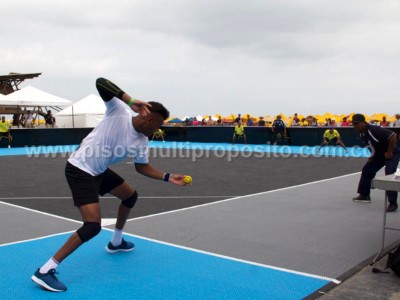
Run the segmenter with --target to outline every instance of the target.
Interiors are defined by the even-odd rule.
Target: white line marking
[[[13,242],[2,244],[0,244],[0,247],[12,245],[17,244],[25,243],[34,241],[43,239],[57,236],[61,235],[75,232],[75,230],[71,230],[73,231],[70,231],[54,234],[43,236],[35,238],[24,240]]]
[[[133,237],[164,245],[189,251],[220,258],[230,260],[261,267],[276,270],[299,275],[329,281],[337,284],[341,282],[336,279],[297,271],[263,264],[236,258],[205,251],[188,247],[170,243],[145,237],[137,235],[124,232],[124,235],[132,236]],[[44,239],[58,236],[75,232],[75,230],[60,233],[48,235],[30,239],[13,242],[2,244],[0,244],[0,247],[3,247],[18,244],[31,242]],[[112,232],[114,230],[107,228],[101,228],[104,230]]]
[[[76,220],[63,217],[57,215],[51,214],[44,212],[32,209],[17,205],[11,204],[6,202],[0,201],[0,204],[2,204],[17,208],[40,214],[52,217],[58,218],[63,220],[70,221],[76,223],[82,224],[82,222]]]
[[[207,198],[225,198],[238,197],[236,196],[229,195],[224,195],[218,196],[215,195],[211,196],[139,196],[139,198],[146,199],[188,199]],[[58,196],[60,197],[54,196],[55,197],[49,196],[45,196],[41,197],[4,197],[0,198],[0,200],[26,200],[47,199],[72,199],[72,197],[70,196]],[[104,197],[100,197],[100,201],[102,199],[116,199],[116,197],[110,196],[106,196]]]
[[[206,206],[218,204],[225,202],[231,201],[254,196],[272,193],[291,189],[295,188],[314,184],[338,179],[356,175],[362,172],[359,172],[340,176],[321,180],[302,184],[283,188],[279,189],[262,192],[258,193],[241,196],[236,197],[204,204],[194,206],[175,210],[155,214],[134,218],[126,220],[128,221],[133,221],[148,218],[154,217],[167,214],[193,209]],[[53,217],[72,222],[82,224],[82,222],[77,220],[72,219],[63,217],[56,215],[32,209],[17,205],[11,204],[6,202],[0,201],[0,204],[2,204],[14,207],[41,214],[48,216]],[[0,200],[5,199],[31,199],[36,197],[30,197],[22,198],[24,197],[18,198],[0,198]],[[60,197],[63,198],[71,198],[69,197]],[[114,196],[109,198],[115,198]]]
[[[137,220],[154,217],[162,215],[169,214],[202,207],[214,205],[222,203],[236,200],[249,197],[267,194],[277,192],[283,191],[296,188],[315,184],[329,181],[339,179],[356,175],[360,174],[362,172],[358,172],[356,173],[348,174],[331,178],[315,181],[298,185],[268,191],[251,194],[236,197],[208,203],[198,205],[179,209],[159,213],[140,217],[129,219],[126,221],[132,221]]]
[[[2,244],[0,244],[0,247],[5,246],[17,244],[23,243],[30,242],[43,239],[57,236],[65,234],[70,234],[76,232],[76,230],[70,230],[72,231],[68,231],[54,234],[38,237],[35,238],[18,241]],[[107,227],[102,227],[102,230],[104,230],[112,232],[114,231],[114,229],[106,228]],[[125,235],[125,232],[124,233]]]
[[[235,261],[267,268],[285,272],[309,277],[329,281],[336,284],[340,284],[340,281],[336,279],[307,273],[271,266],[235,258],[205,251],[188,247],[165,242],[144,237],[124,232],[125,235],[127,235],[158,243],[203,254],[222,258]],[[249,197],[277,192],[310,185],[352,176],[362,173],[360,172],[349,174],[335,177],[292,186],[279,189],[236,197],[219,201],[171,211],[130,219],[128,221],[137,220],[177,212],[220,203],[236,200]],[[58,216],[27,208],[7,203],[0,201],[0,204],[3,204],[50,216],[73,222],[82,224],[82,222]],[[74,231],[68,231],[70,232],[61,233],[33,239],[0,245],[1,246],[9,245],[42,239],[44,238],[68,233]],[[106,228],[102,228],[111,232],[113,229]]]
[[[188,247],[170,243],[145,237],[137,235],[124,232],[124,234],[130,236],[149,241],[185,250],[203,254],[216,257],[248,264],[257,266],[270,269],[276,270],[288,273],[300,275],[313,278],[324,280],[332,282],[339,285],[341,281],[336,279],[322,276],[303,272],[282,268],[263,264],[245,260],[236,258],[215,253],[205,251]]]
[[[117,218],[101,218],[101,226],[106,226],[115,225],[117,220]]]

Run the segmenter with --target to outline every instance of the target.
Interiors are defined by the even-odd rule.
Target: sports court
[[[110,238],[119,201],[111,196],[101,198],[103,230],[98,236],[83,246],[58,267],[59,277],[68,287],[68,292],[54,293],[41,290],[30,278],[34,271],[49,258],[80,225],[80,216],[73,204],[64,175],[64,168],[67,156],[64,152],[72,151],[75,147],[39,149],[37,153],[27,149],[1,149],[3,170],[12,170],[3,177],[0,205],[1,228],[0,255],[3,277],[0,284],[0,299],[54,299],[118,299],[126,297],[145,299],[314,299],[365,267],[372,260],[379,247],[382,218],[383,191],[372,190],[372,203],[355,203],[350,199],[355,196],[361,168],[365,162],[365,154],[359,149],[350,149],[350,154],[345,154],[338,148],[325,148],[318,155],[313,148],[304,149],[271,147],[263,148],[224,145],[159,143],[154,141],[150,155],[152,164],[162,170],[192,175],[193,187],[179,187],[149,179],[137,174],[129,160],[111,168],[137,187],[139,199],[125,228],[126,238],[134,242],[137,248],[131,253],[108,254],[104,249]],[[399,240],[398,232],[388,232],[385,245],[390,246]],[[397,213],[388,214],[388,223],[399,228],[400,220]]]

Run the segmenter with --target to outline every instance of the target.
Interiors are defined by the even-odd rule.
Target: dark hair
[[[365,116],[361,114],[357,113],[358,114],[354,114],[352,118],[352,121],[353,125],[356,125],[362,122],[365,122]]]
[[[149,111],[152,112],[160,114],[163,118],[165,120],[169,118],[169,111],[160,103],[152,101],[147,102],[152,105],[149,107]]]

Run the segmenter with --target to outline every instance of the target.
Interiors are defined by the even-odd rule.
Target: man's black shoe
[[[393,212],[397,210],[398,206],[397,204],[389,204],[386,210],[388,212]]]
[[[371,201],[371,200],[370,196],[359,195],[358,197],[353,198],[353,201],[357,202],[361,202],[370,203]]]

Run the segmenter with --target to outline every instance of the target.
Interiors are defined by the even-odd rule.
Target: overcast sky
[[[35,1],[8,1],[1,9],[0,75],[16,72],[23,73],[42,72],[40,77],[23,83],[20,87],[30,85],[73,101],[79,100],[96,91],[94,84],[97,77],[103,76],[113,81],[132,96],[139,99],[163,102],[174,116],[220,113],[224,115],[232,114],[273,115],[281,112],[290,115],[296,112],[303,114],[342,113],[360,112],[368,114],[382,111],[392,115],[400,111],[400,0],[394,0],[258,0],[126,0]]]

